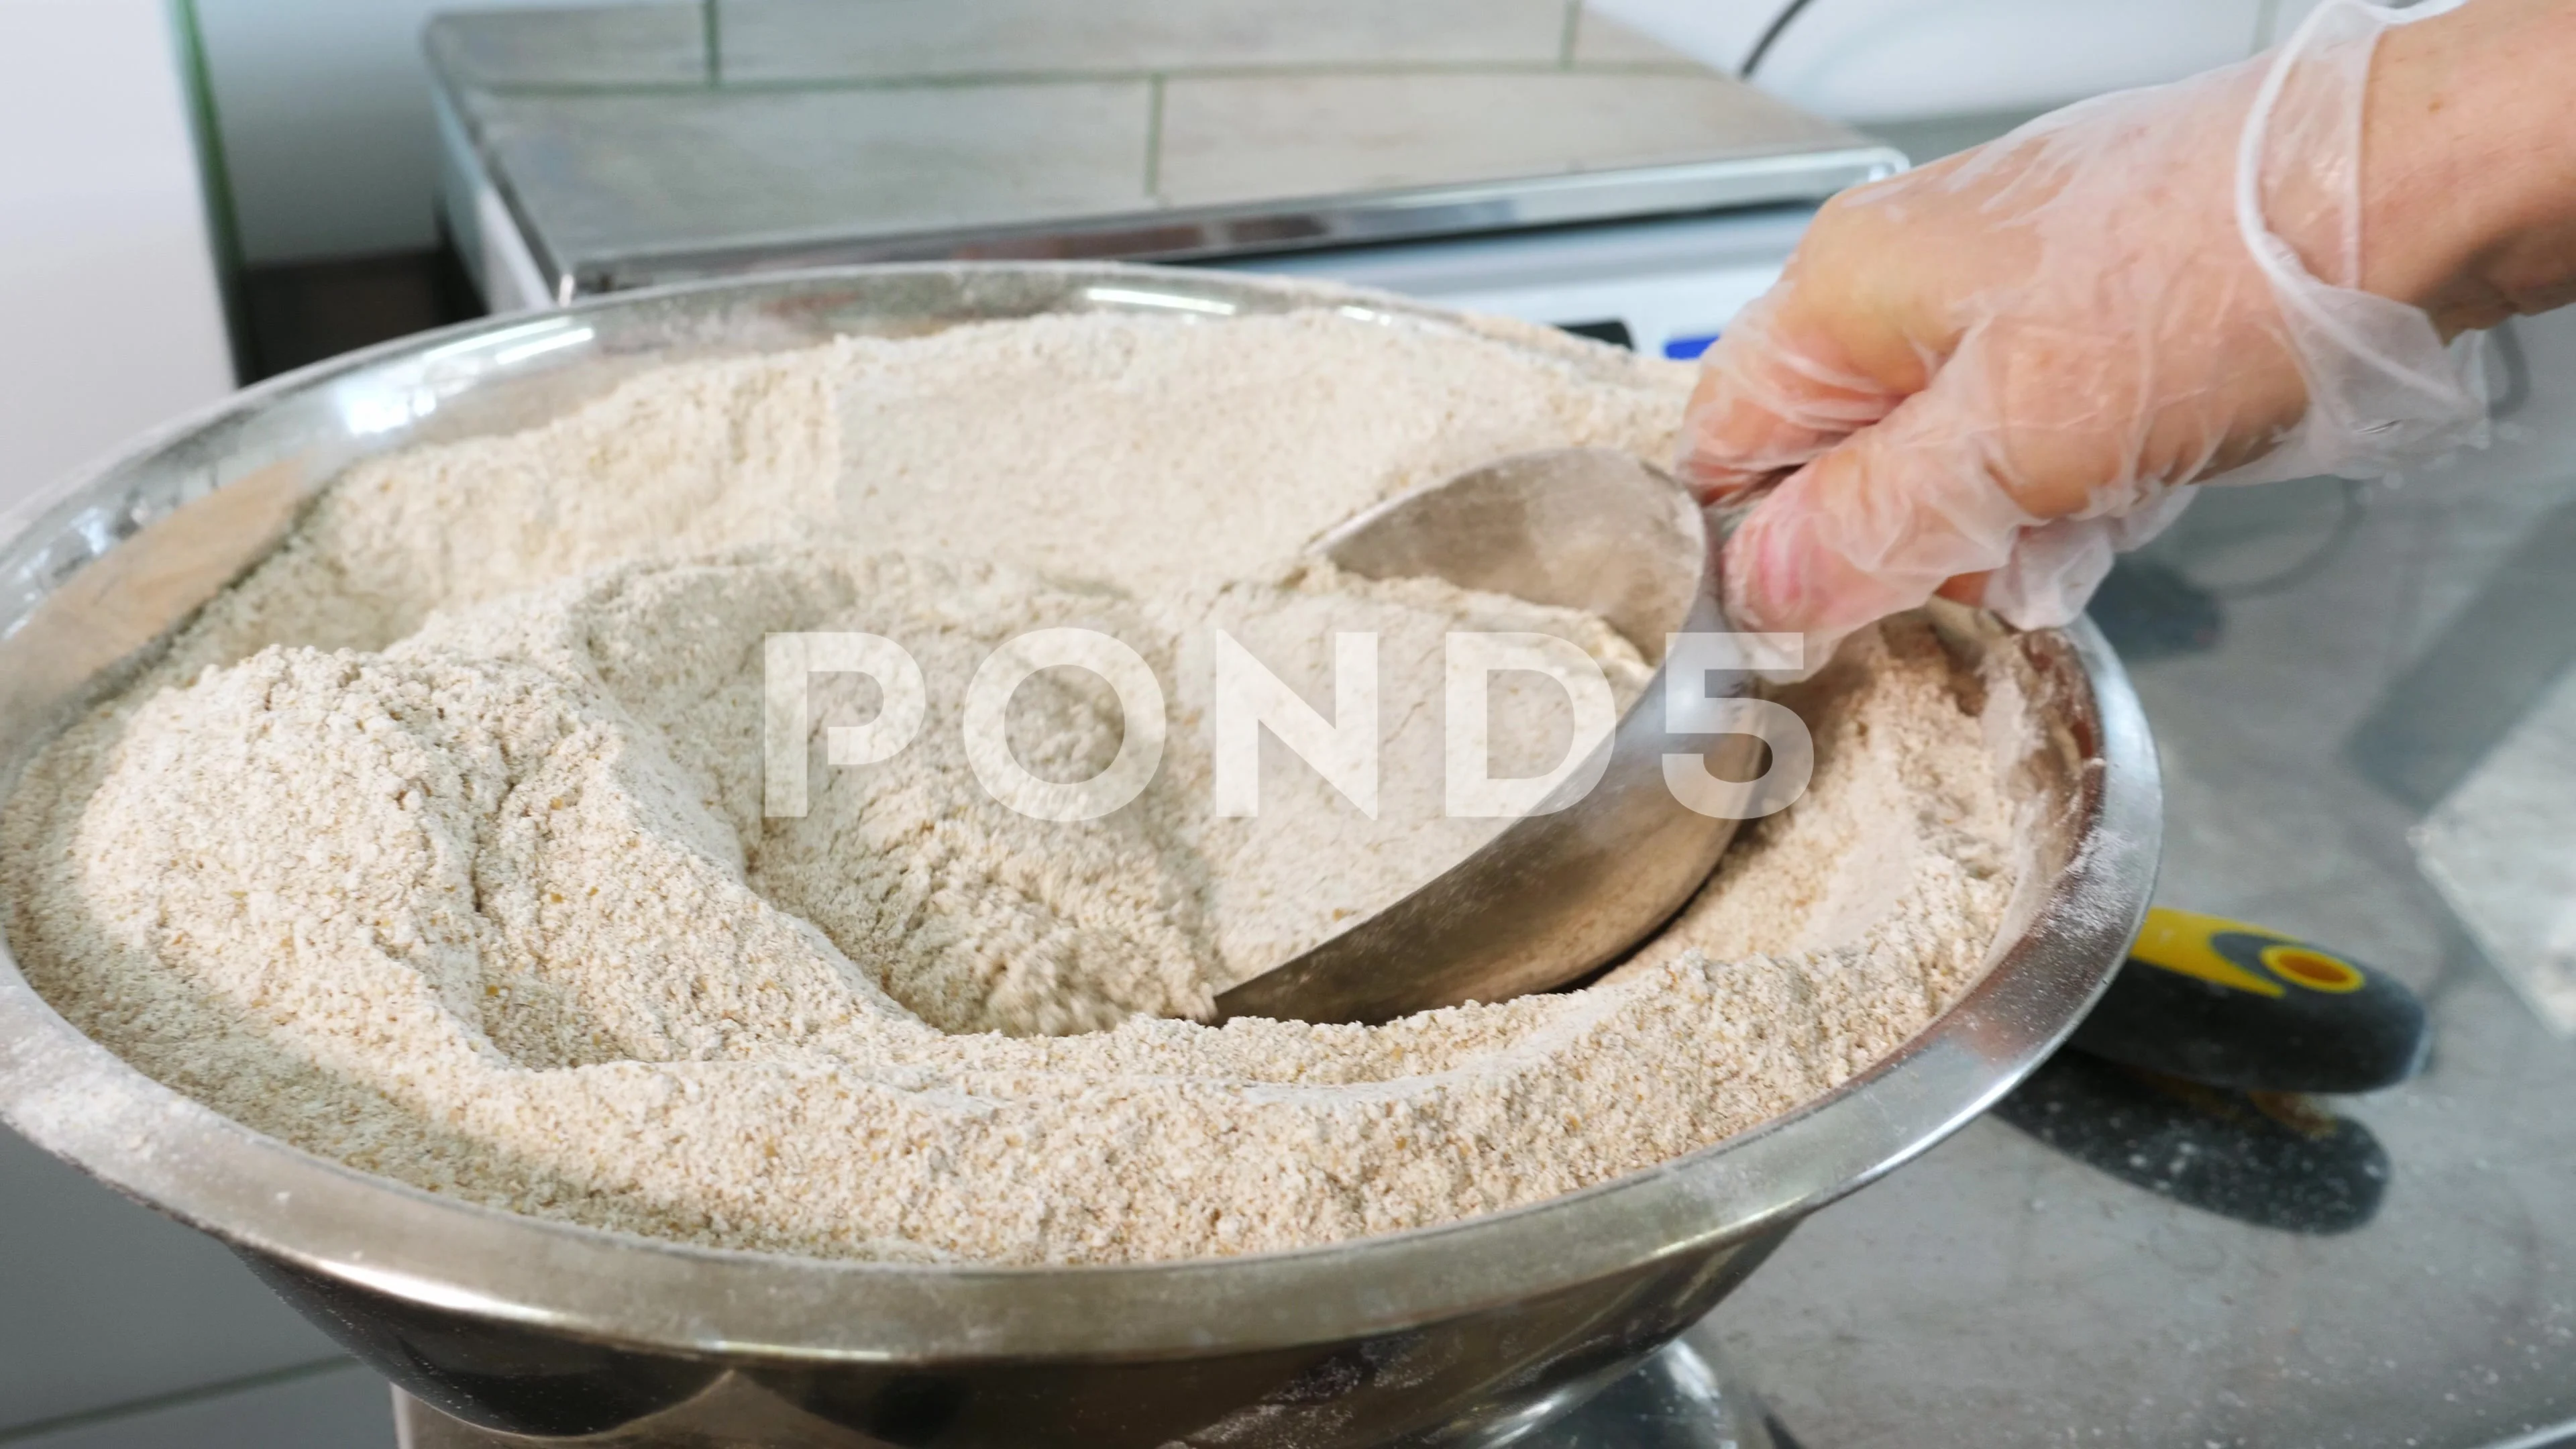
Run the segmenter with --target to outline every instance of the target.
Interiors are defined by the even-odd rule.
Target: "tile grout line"
[[[705,83],[709,89],[722,88],[720,0],[701,0],[703,37],[705,53]]]
[[[346,1355],[279,1368],[95,1408],[71,1412],[0,1429],[0,1445],[20,1443],[66,1430],[105,1424],[143,1414],[214,1400],[235,1394],[317,1378],[335,1371],[364,1368],[360,1361]]]
[[[1160,152],[1162,141],[1165,99],[1165,76],[1158,71],[1150,78],[1148,122],[1146,141],[1144,192],[1149,201],[1156,200],[1159,191]]]

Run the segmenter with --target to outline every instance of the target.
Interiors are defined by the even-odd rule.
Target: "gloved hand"
[[[2363,106],[2378,40],[2401,14],[2333,0],[2276,54],[2165,87],[2112,95],[2055,112],[1992,144],[1838,197],[1821,211],[1780,281],[1711,348],[1685,426],[1680,473],[1708,502],[1738,501],[1788,473],[1743,521],[1725,554],[1727,601],[1738,628],[1805,633],[1811,670],[1852,630],[1942,592],[1984,603],[2025,628],[2069,622],[2108,570],[2112,551],[2141,543],[2176,517],[2194,481],[2244,483],[2328,473],[2367,478],[2484,436],[2485,399],[2474,334],[2449,344],[2423,309],[2363,290]]]

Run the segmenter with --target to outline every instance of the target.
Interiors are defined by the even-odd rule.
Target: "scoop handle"
[[[2223,1087],[2262,1092],[2345,1093],[2373,1090],[2404,1080],[2419,1071],[2429,1047],[2429,1021],[2420,1000],[2397,978],[2296,937],[2223,918],[2158,907],[2152,909],[2119,974],[2069,1042],[2077,1050],[2128,1065]]]

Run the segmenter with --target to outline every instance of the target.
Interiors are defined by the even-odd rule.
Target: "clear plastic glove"
[[[1941,592],[1983,603],[2025,628],[2069,622],[2108,570],[2112,553],[2144,541],[2176,517],[2194,482],[2241,483],[2323,474],[2370,478],[2484,436],[2485,399],[2474,334],[2448,344],[2425,310],[2361,290],[2363,103],[2379,38],[2402,15],[2335,0],[2275,54],[2170,86],[2112,95],[2053,113],[1992,144],[1839,197],[1821,212],[1782,277],[1712,347],[1687,419],[1679,471],[1709,502],[1737,502],[1788,474],[1742,521],[1726,552],[1727,601],[1738,627],[1805,633],[1811,670],[1852,630]]]

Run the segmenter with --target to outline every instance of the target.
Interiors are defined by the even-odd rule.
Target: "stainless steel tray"
[[[1550,0],[1422,0],[1282,5],[1273,0],[1098,0],[1073,8],[1010,0],[945,0],[911,5],[726,4],[701,15],[675,6],[455,13],[434,18],[425,39],[441,102],[447,221],[474,267],[493,243],[524,252],[535,287],[551,299],[798,266],[931,259],[1213,258],[1784,204],[1808,205],[1904,166],[1902,154],[1657,43],[1592,8]]]

